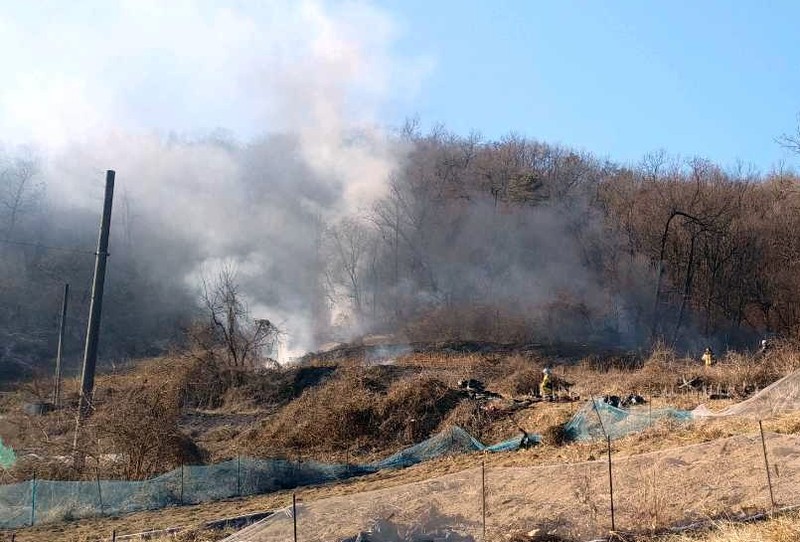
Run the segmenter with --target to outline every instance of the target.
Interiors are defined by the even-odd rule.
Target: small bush
[[[491,421],[490,417],[485,410],[481,408],[481,405],[471,400],[462,400],[443,420],[438,430],[443,430],[449,427],[458,426],[462,428],[478,439],[483,439]]]
[[[248,438],[248,448],[259,455],[290,452],[294,453],[343,452],[349,450],[381,450],[390,449],[399,444],[408,444],[422,440],[434,433],[446,417],[460,403],[461,395],[438,379],[427,377],[400,379],[388,386],[379,384],[376,372],[397,374],[397,369],[379,368],[345,368],[321,385],[308,389],[299,397],[282,408],[266,422],[262,430],[254,437]]]
[[[569,442],[568,436],[565,428],[565,424],[559,423],[560,424],[549,425],[542,433],[542,440],[544,444],[555,446],[561,446]]]
[[[347,449],[361,445],[373,438],[377,430],[377,422],[373,408],[379,401],[379,396],[365,386],[357,371],[349,370],[320,386],[307,389],[300,397],[286,405],[268,421],[264,430],[254,443],[259,451],[270,451],[276,448],[283,449],[310,451],[324,449]]]
[[[379,410],[379,416],[382,421],[378,431],[387,439],[395,435],[402,435],[401,442],[412,443],[426,438],[437,428],[444,418],[460,401],[460,394],[438,379],[427,377],[422,377],[411,380],[398,382],[389,391]]]
[[[99,411],[91,421],[103,453],[116,455],[122,459],[118,464],[119,473],[127,479],[138,480],[147,478],[185,464],[201,463],[203,458],[200,450],[190,438],[179,430],[180,406],[174,390],[169,388],[141,387],[122,395]]]

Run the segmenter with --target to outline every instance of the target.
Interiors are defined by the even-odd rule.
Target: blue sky
[[[796,165],[799,161],[773,141],[779,134],[793,130],[800,107],[800,2],[691,1],[465,1],[381,0],[380,4],[398,17],[403,33],[396,46],[406,52],[431,55],[435,65],[424,82],[414,109],[425,123],[442,122],[455,132],[466,133],[473,129],[492,139],[514,131],[542,140],[561,143],[621,161],[635,162],[646,152],[663,148],[671,154],[706,157],[728,167],[740,160],[765,171],[782,159]]]
[[[800,170],[800,159],[776,144],[775,137],[794,129],[800,108],[800,3],[740,1],[598,1],[356,0],[272,0],[261,2],[210,0],[87,0],[79,2],[0,0],[0,144],[34,142],[62,148],[71,142],[115,130],[200,133],[223,127],[243,140],[270,131],[290,129],[317,134],[341,134],[349,125],[396,125],[416,115],[426,127],[439,122],[458,134],[476,131],[493,140],[511,132],[580,149],[624,163],[635,163],[646,153],[662,148],[672,155],[705,157],[730,168],[740,161],[766,172],[782,160]]]

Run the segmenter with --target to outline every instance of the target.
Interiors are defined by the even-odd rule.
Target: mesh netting
[[[268,459],[241,458],[206,466],[186,466],[145,481],[36,481],[0,486],[0,528],[16,528],[32,524],[160,508],[171,505],[203,503],[237,496],[260,494],[309,485],[325,483],[373,473],[379,470],[401,468],[446,455],[479,451],[508,451],[518,449],[523,438],[511,439],[489,447],[485,446],[460,427],[453,427],[422,442],[380,461],[364,465],[334,464]],[[536,435],[529,438],[534,442],[539,440]]]
[[[417,483],[347,496],[339,496],[311,503],[298,503],[296,508],[297,520],[297,539],[304,541],[355,540],[359,534],[369,532],[372,536],[362,536],[359,540],[405,540],[409,539],[446,540],[456,542],[467,542],[481,539],[481,469],[471,469],[465,471]],[[292,540],[294,535],[293,508],[290,506],[229,538],[238,542],[268,540]]]
[[[290,506],[229,537],[223,542],[274,542],[292,540],[296,521],[298,542],[331,542],[365,540],[385,542],[418,542],[422,540],[450,540],[457,541],[507,539],[516,533],[549,534],[552,539],[585,540],[606,535],[611,529],[608,463],[601,460],[567,464],[532,467],[486,467],[484,474],[479,467],[415,483],[310,502],[298,502],[295,518]],[[759,436],[755,434],[737,436],[715,441],[612,460],[616,529],[642,533],[721,517],[736,518],[772,507]],[[800,439],[792,435],[766,434],[776,507],[800,502]],[[485,537],[482,499],[485,494]]]
[[[694,414],[699,417],[720,416],[739,416],[757,419],[764,419],[774,416],[800,410],[800,371],[797,371],[775,382],[750,398],[732,406],[718,413],[714,413],[703,405],[694,410]]]
[[[0,520],[0,527],[7,528],[25,525],[31,523],[31,492],[33,485],[30,481],[21,483],[6,485],[0,487],[0,515],[3,517]]]
[[[2,438],[0,438],[0,468],[4,468],[7,469],[12,467],[16,463],[16,458],[14,452],[12,448],[3,444]]]
[[[598,399],[593,398],[582,407],[565,426],[565,433],[568,439],[574,441],[583,441],[607,438],[617,439],[634,432],[641,431],[661,420],[670,419],[681,422],[688,421],[693,418],[693,412],[671,408],[652,409],[648,406],[638,406],[625,409],[617,408]]]
[[[491,446],[486,446],[460,427],[455,426],[451,428],[409,448],[403,450],[385,459],[371,464],[375,468],[381,469],[406,467],[426,460],[445,455],[457,453],[466,453],[480,451],[500,452],[517,450],[522,444],[523,436],[510,439]],[[542,442],[538,435],[532,435],[528,437],[532,443]]]

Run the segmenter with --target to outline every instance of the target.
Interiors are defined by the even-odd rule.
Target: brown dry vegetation
[[[540,405],[510,413],[504,408],[489,410],[457,391],[457,380],[474,377],[508,399],[525,397],[534,392],[547,358],[531,353],[462,354],[435,352],[404,355],[391,365],[366,365],[358,358],[325,363],[311,360],[302,367],[268,369],[260,372],[232,370],[208,357],[180,356],[150,360],[128,371],[100,376],[97,383],[95,413],[87,430],[86,451],[104,477],[143,479],[186,463],[215,462],[241,454],[259,457],[310,458],[329,461],[364,460],[383,456],[458,424],[489,444],[519,434],[521,430],[548,434],[550,442],[559,442],[558,430],[578,409],[579,403]],[[707,368],[695,360],[680,358],[667,349],[658,349],[645,360],[635,356],[589,357],[578,363],[555,366],[556,375],[575,384],[573,389],[578,395],[640,393],[656,404],[692,408],[705,400],[705,390],[727,392],[737,401],[800,367],[800,350],[786,344],[758,357],[732,353],[720,356],[717,365]],[[77,401],[77,383],[69,380],[65,386],[66,409],[41,416],[27,416],[21,409],[24,401],[43,397],[44,383],[34,381],[4,401],[5,418],[1,421],[4,440],[21,453],[22,459],[10,476],[23,480],[36,469],[40,476],[59,479],[80,477],[61,458],[69,455],[74,431],[74,406]],[[101,460],[107,454],[119,455],[114,463]],[[667,435],[680,435],[682,431],[669,429]],[[680,386],[694,380],[695,388]]]
[[[489,444],[519,434],[519,428],[545,434],[545,444],[530,450],[487,457],[495,466],[527,466],[578,462],[600,458],[605,450],[601,443],[562,443],[558,431],[582,403],[539,403],[514,413],[488,411],[456,390],[457,379],[477,378],[507,397],[521,397],[532,391],[547,360],[535,354],[465,354],[435,352],[403,356],[393,365],[365,366],[358,358],[336,363],[322,362],[289,369],[272,369],[255,374],[227,370],[205,359],[186,357],[152,360],[126,372],[98,378],[96,410],[92,427],[93,457],[122,452],[122,463],[99,463],[103,477],[144,478],[186,462],[214,462],[238,454],[360,461],[381,457],[457,423]],[[708,401],[704,394],[679,387],[684,380],[701,377],[707,387],[731,391],[736,397],[712,404],[720,409],[800,366],[800,352],[788,344],[759,358],[732,353],[720,357],[718,365],[706,369],[695,360],[679,358],[662,349],[643,361],[630,357],[585,359],[582,363],[555,366],[555,374],[574,383],[578,394],[636,392],[648,395],[655,408],[668,405],[691,408]],[[74,420],[70,409],[41,416],[25,416],[21,410],[23,400],[36,396],[36,383],[4,399],[3,439],[19,451],[21,462],[9,475],[22,480],[35,469],[41,477],[65,478],[75,476],[62,461],[40,459],[68,453]],[[753,421],[725,417],[683,425],[668,421],[614,442],[614,455],[627,456],[757,431]],[[74,523],[76,534],[95,523],[121,526],[121,530],[182,524],[263,509],[286,500],[285,492],[240,501],[146,513],[145,519],[87,520]],[[382,473],[337,485],[300,490],[310,499],[419,480],[472,466],[477,459],[465,456],[433,461],[401,472]],[[764,423],[765,430],[793,434],[800,429],[800,414],[787,414]],[[69,524],[22,531],[20,540],[46,539],[44,532],[74,532]],[[76,402],[76,384],[68,381],[65,394],[67,405]],[[107,429],[98,431],[100,421]]]
[[[700,531],[659,537],[657,542],[795,542],[800,540],[800,515],[796,511],[753,523],[716,522],[709,529]]]

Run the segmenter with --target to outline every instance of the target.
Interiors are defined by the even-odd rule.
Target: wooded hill
[[[307,320],[316,344],[366,333],[396,333],[407,340],[572,341],[635,347],[659,338],[682,347],[751,345],[765,332],[796,337],[800,320],[799,178],[791,172],[754,173],[743,168],[731,171],[700,158],[677,160],[660,151],[646,156],[634,167],[601,160],[589,154],[512,135],[493,142],[436,129],[424,135],[410,125],[393,139],[399,158],[387,188],[372,206],[347,215],[325,213],[325,194],[319,196],[318,175],[304,167],[294,138],[283,135],[248,144],[210,141],[181,143],[214,148],[242,166],[236,177],[221,181],[220,190],[245,189],[253,206],[228,219],[246,222],[253,213],[280,215],[269,230],[259,229],[229,245],[233,259],[257,255],[264,264],[241,280],[241,294],[253,303],[276,308]],[[49,180],[31,152],[0,155],[0,369],[13,374],[21,364],[49,364],[53,355],[63,282],[74,286],[68,321],[68,357],[74,367],[83,342],[98,211],[74,208],[48,197]],[[116,202],[100,355],[106,360],[153,354],[181,340],[190,321],[207,318],[189,279],[208,255],[199,241],[171,235],[168,219],[149,221],[148,202],[123,195]]]

